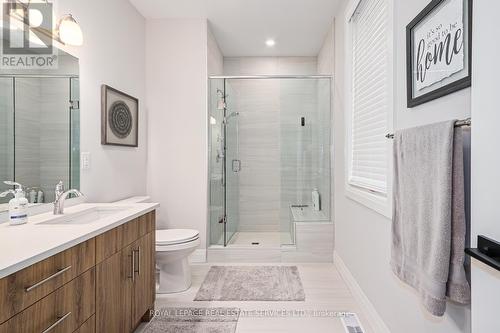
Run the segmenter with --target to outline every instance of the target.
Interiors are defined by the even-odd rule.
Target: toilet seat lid
[[[156,230],[156,245],[170,245],[188,242],[196,239],[199,237],[199,233],[197,230],[187,229],[168,229],[164,230]]]

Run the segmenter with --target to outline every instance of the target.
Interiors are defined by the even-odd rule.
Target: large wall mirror
[[[10,186],[3,184],[4,180],[13,180],[22,184],[27,200],[33,205],[53,202],[55,186],[61,179],[67,188],[80,188],[80,168],[79,163],[80,149],[79,68],[78,59],[59,49],[58,54],[59,66],[55,69],[34,71],[25,69],[13,70],[0,70],[0,192],[7,190]],[[13,197],[0,198],[0,211],[9,209],[7,203]]]

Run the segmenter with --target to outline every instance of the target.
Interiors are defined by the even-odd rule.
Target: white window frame
[[[347,5],[345,15],[345,19],[344,23],[345,27],[345,99],[346,103],[345,108],[345,124],[346,128],[345,139],[345,193],[348,198],[360,203],[380,214],[392,219],[392,199],[393,163],[392,140],[387,139],[387,190],[386,194],[377,193],[366,188],[355,186],[349,183],[349,177],[351,169],[352,149],[352,94],[353,57],[352,48],[352,26],[351,19],[362,0],[351,0]],[[394,0],[386,0],[388,11],[388,43],[389,47],[388,54],[388,90],[387,95],[389,100],[387,114],[387,127],[388,133],[392,133],[394,129],[394,107],[395,101],[394,94],[395,70],[394,47],[395,43],[394,24]]]

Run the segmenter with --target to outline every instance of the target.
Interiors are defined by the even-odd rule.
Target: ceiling
[[[327,32],[332,23],[339,0],[129,0],[145,18],[207,18],[212,30],[224,56],[314,56],[318,54]],[[267,47],[264,42],[270,38],[275,39],[276,43],[275,47]]]

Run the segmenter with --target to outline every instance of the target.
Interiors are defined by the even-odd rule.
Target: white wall
[[[333,125],[334,129],[334,221],[336,228],[336,250],[392,332],[419,333],[441,333],[470,332],[470,308],[449,303],[444,318],[432,318],[420,307],[418,296],[413,290],[400,282],[392,273],[389,265],[391,237],[391,220],[346,197],[345,192],[345,117],[344,112],[346,100],[344,87],[345,71],[344,66],[345,18],[342,10],[335,20],[335,70],[334,121]],[[470,88],[412,109],[406,109],[405,26],[428,4],[427,0],[415,1],[394,1],[395,33],[395,117],[394,122],[395,128],[403,128],[453,118],[464,118],[470,114]]]
[[[190,228],[199,230],[202,249],[206,246],[207,207],[207,69],[207,21],[203,19],[173,19],[171,20],[148,20],[146,30],[146,57],[147,95],[149,118],[148,193],[154,201],[161,204],[157,217],[157,228]]]
[[[472,243],[476,245],[477,235],[483,235],[500,241],[500,231],[498,201],[500,194],[500,180],[498,173],[500,166],[500,151],[498,147],[500,136],[498,129],[500,122],[500,115],[498,105],[498,78],[500,74],[500,69],[497,64],[500,51],[500,44],[497,37],[500,33],[499,27],[491,22],[497,21],[497,14],[500,10],[500,1],[474,1],[473,48],[472,117],[472,219],[471,223],[472,231]],[[473,260],[472,271],[472,329],[474,333],[500,331],[500,321],[498,317],[498,310],[500,306],[500,272],[496,271],[490,267]]]
[[[334,22],[332,22],[319,53],[317,57],[317,75],[333,75],[334,73],[335,57],[334,59],[335,51],[335,26]]]
[[[222,75],[224,70],[223,65],[223,57],[222,53],[212,32],[209,25],[207,28],[207,67],[208,75]]]
[[[80,64],[81,124],[81,152],[91,152],[91,169],[81,171],[81,189],[90,202],[107,202],[146,193],[146,163],[147,145],[146,138],[145,75],[145,57],[144,50],[145,20],[127,0],[108,0],[104,1],[92,0],[60,0],[56,2],[57,16],[71,12],[82,28],[85,43],[80,47],[63,47],[67,52],[79,58]],[[101,84],[106,84],[139,98],[139,148],[134,148],[104,146],[100,145],[101,107]]]

